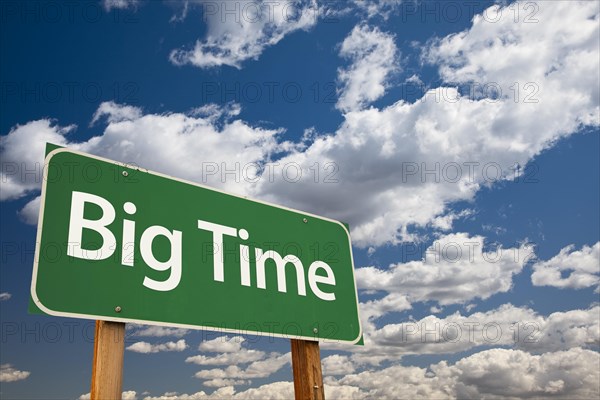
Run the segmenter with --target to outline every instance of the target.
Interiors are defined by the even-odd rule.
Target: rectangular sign
[[[31,294],[33,302],[43,313],[58,316],[141,323],[312,340],[328,339],[356,344],[362,336],[349,231],[341,222],[233,195],[192,183],[68,149],[57,148],[46,156]]]

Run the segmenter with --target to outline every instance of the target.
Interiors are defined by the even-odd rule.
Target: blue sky
[[[321,345],[327,398],[536,398],[589,398],[599,396],[600,283],[599,52],[599,5],[589,1],[451,2],[382,0],[266,2],[104,0],[74,3],[2,1],[0,48],[1,264],[0,275],[1,345],[0,396],[7,399],[86,398],[91,374],[93,321],[31,315],[27,313],[45,142],[51,142],[233,192],[345,221],[350,223],[365,347]],[[289,344],[286,340],[130,325],[127,332],[124,377],[124,399],[280,398],[292,396]],[[263,165],[261,180],[253,182],[241,175],[207,174],[208,165],[234,169],[253,163]],[[298,180],[287,175],[289,167],[303,172]],[[461,337],[451,336],[458,325]]]

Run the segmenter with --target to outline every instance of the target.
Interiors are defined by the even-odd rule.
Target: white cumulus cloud
[[[121,399],[124,400],[137,400],[138,398],[137,393],[138,392],[129,390],[130,391],[123,391],[122,394]],[[89,400],[91,399],[91,395],[89,392],[78,397],[78,400]]]
[[[170,61],[177,65],[183,65],[188,64],[203,68],[217,67],[225,65],[241,68],[242,62],[250,59],[254,60],[258,59],[265,49],[278,43],[287,35],[298,30],[308,30],[316,23],[318,15],[318,6],[316,0],[304,0],[292,2],[282,2],[241,0],[234,2],[199,2],[202,7],[208,27],[206,38],[197,40],[193,48],[173,50],[170,55]]]
[[[102,0],[102,4],[104,8],[107,12],[111,11],[113,9],[127,9],[129,8],[136,9],[139,4],[139,0]]]
[[[521,272],[528,259],[533,256],[533,247],[523,243],[520,247],[506,248],[500,247],[490,250],[486,249],[484,238],[480,236],[471,237],[465,233],[454,233],[441,236],[427,249],[423,260],[392,264],[387,270],[374,267],[357,268],[356,274],[357,284],[360,289],[381,290],[399,295],[405,295],[410,302],[435,300],[442,305],[461,303],[477,298],[486,299],[494,294],[511,290],[513,276]]]
[[[334,354],[330,356],[326,357],[321,360],[322,366],[322,372],[324,376],[333,375],[335,376],[340,375],[346,375],[355,372],[354,367],[348,356]]]
[[[131,331],[132,335],[142,337],[166,337],[170,336],[177,337],[182,337],[188,334],[191,330],[180,328],[174,328],[170,327],[149,325],[150,326],[142,325],[127,324],[127,329]]]
[[[496,400],[509,398],[518,399],[540,398],[581,399],[597,398],[600,394],[598,383],[600,379],[600,371],[597,367],[600,357],[599,352],[578,348],[535,355],[520,350],[504,349],[493,349],[482,351],[460,359],[453,364],[444,361],[424,367],[393,365],[388,367],[349,374],[339,378],[329,376],[325,378],[325,398],[342,399],[382,399],[397,400],[400,394],[401,398],[422,399],[487,398]],[[144,400],[194,400],[223,398],[238,399],[272,399],[293,398],[293,384],[289,382],[273,382],[239,392],[231,386],[223,387],[209,394],[203,391],[191,394],[166,393],[161,396],[148,396]]]
[[[125,163],[139,166],[193,181],[207,184],[241,194],[246,194],[255,178],[255,174],[269,158],[271,153],[279,150],[289,144],[278,141],[277,136],[282,130],[269,130],[251,126],[240,120],[228,121],[231,111],[215,107],[208,109],[199,117],[196,113],[144,114],[140,108],[108,102],[100,105],[94,117],[95,121],[105,116],[107,125],[102,135],[94,137],[84,142],[71,141],[67,136],[75,126],[62,127],[48,119],[33,121],[23,125],[16,125],[7,135],[0,137],[0,154],[3,164],[1,180],[0,200],[12,200],[40,190],[42,179],[45,144],[47,142],[106,157]],[[34,199],[19,213],[26,222],[36,223],[40,197]],[[223,174],[226,169],[239,171],[237,177],[227,180]],[[150,131],[153,140],[147,140]],[[224,114],[224,118],[216,122]]]
[[[196,378],[207,380],[222,379],[243,379],[264,378],[268,377],[285,366],[291,363],[291,354],[289,353],[283,354],[277,353],[273,353],[261,360],[252,362],[246,368],[241,368],[236,365],[231,365],[226,368],[205,369],[197,372],[195,375]]]
[[[211,379],[213,380],[208,380],[203,382],[203,386],[204,385],[208,387],[219,387],[217,388],[232,386],[236,386],[249,384],[251,381],[244,380],[224,379]]]
[[[30,371],[23,371],[15,369],[11,364],[0,364],[0,382],[13,382],[23,380],[30,376]]]
[[[592,246],[583,246],[580,250],[576,250],[575,246],[571,245],[564,248],[555,256],[549,260],[537,262],[533,265],[533,272],[531,278],[533,285],[538,286],[552,286],[560,288],[566,288],[577,289],[596,286],[600,283],[600,241]]]
[[[185,350],[188,346],[185,341],[186,340],[182,339],[176,342],[169,342],[156,344],[152,344],[147,342],[137,342],[131,345],[126,348],[127,350],[139,353],[147,354],[147,353],[170,352],[180,352]]]
[[[38,221],[41,202],[41,196],[36,196],[23,207],[18,213],[21,220],[26,223],[32,225],[36,225]]]
[[[365,11],[368,18],[378,17],[382,17],[386,20],[390,15],[390,14],[396,11],[403,2],[403,0],[353,0],[354,5],[360,10]]]
[[[203,352],[226,353],[234,353],[240,351],[242,348],[242,344],[245,340],[245,338],[241,336],[222,336],[211,340],[203,341],[199,346],[198,350]]]
[[[485,346],[491,347],[504,346],[511,346],[534,353],[539,353],[570,349],[576,347],[588,347],[593,348],[600,345],[600,307],[596,306],[586,310],[573,310],[553,313],[545,317],[528,308],[505,304],[496,309],[464,316],[457,312],[442,318],[431,315],[420,320],[386,325],[369,334],[368,339],[372,352],[388,353],[390,358],[406,354],[450,354]]]
[[[49,142],[59,145],[66,145],[68,140],[66,136],[74,130],[75,126],[58,127],[49,119],[28,122],[23,125],[17,125],[10,130],[8,134],[0,137],[0,153],[2,160],[2,170],[0,174],[0,182],[1,186],[0,197],[1,201],[16,199],[32,191],[37,190],[41,187],[45,144]]]
[[[445,361],[430,365],[429,368],[409,367],[397,365],[382,369],[366,371],[337,379],[330,377],[326,383],[333,386],[337,385],[358,386],[363,397],[369,399],[397,399],[400,392],[404,398],[432,399],[473,398],[504,399],[509,398],[597,398],[599,394],[598,382],[600,378],[600,369],[596,368],[600,360],[600,355],[594,351],[575,348],[570,350],[537,355],[533,355],[519,350],[501,349],[486,350],[461,359],[451,366]]]
[[[186,358],[186,362],[193,363],[199,365],[221,365],[244,364],[264,359],[266,353],[260,350],[242,349],[235,352],[223,353],[214,356],[200,355],[193,356]]]
[[[359,25],[354,28],[341,44],[340,55],[350,60],[351,64],[346,68],[341,68],[338,72],[338,78],[342,85],[336,107],[343,111],[358,110],[384,95],[387,81],[392,73],[399,70],[398,61],[398,51],[394,41],[394,36],[367,25]]]

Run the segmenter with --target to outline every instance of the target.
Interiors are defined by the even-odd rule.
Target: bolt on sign
[[[359,343],[362,333],[359,318],[351,245],[348,229],[340,222],[279,206],[237,196],[186,181],[64,148],[53,148],[46,157],[31,294],[33,310],[56,316],[185,327],[309,340],[329,340],[351,343]]]

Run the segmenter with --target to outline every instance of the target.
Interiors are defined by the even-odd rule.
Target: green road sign
[[[357,343],[361,337],[350,237],[347,228],[339,222],[302,212],[233,195],[174,178],[67,149],[59,148],[50,152],[46,158],[31,294],[33,302],[43,313],[58,316],[165,325],[312,340],[329,339],[342,342]]]

